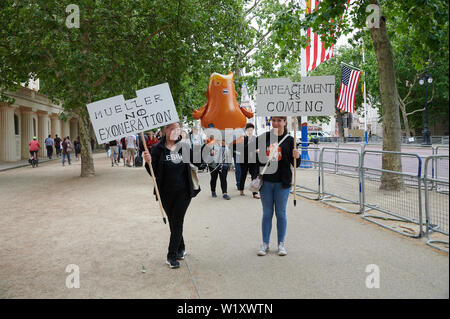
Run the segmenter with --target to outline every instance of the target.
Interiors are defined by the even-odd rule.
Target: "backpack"
[[[137,155],[135,159],[135,166],[138,167],[142,167],[143,165],[143,160],[142,156]]]

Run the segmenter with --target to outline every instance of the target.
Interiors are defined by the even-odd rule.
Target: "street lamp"
[[[431,145],[430,133],[428,125],[428,115],[427,94],[427,84],[431,84],[433,80],[431,73],[427,73],[426,69],[424,74],[420,76],[419,80],[419,84],[421,85],[425,85],[425,101],[424,122],[424,127],[422,132],[423,136],[423,140],[422,145]]]

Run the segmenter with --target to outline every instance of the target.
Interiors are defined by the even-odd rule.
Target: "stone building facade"
[[[13,162],[29,158],[29,143],[35,135],[41,145],[39,157],[46,157],[46,152],[44,140],[50,135],[54,138],[56,133],[60,137],[70,136],[72,142],[79,134],[78,123],[78,119],[73,118],[66,121],[58,119],[59,114],[63,111],[62,105],[55,105],[44,95],[35,90],[26,87],[22,87],[16,92],[6,94],[15,99],[14,104],[0,103],[0,161],[5,162]]]

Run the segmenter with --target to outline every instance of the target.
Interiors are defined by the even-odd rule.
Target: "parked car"
[[[313,144],[318,144],[319,142],[319,140],[323,140],[325,138],[329,138],[330,136],[331,135],[326,132],[320,131],[308,131],[308,141],[315,143]]]

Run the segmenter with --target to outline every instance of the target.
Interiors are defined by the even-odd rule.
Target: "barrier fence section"
[[[300,166],[297,170],[296,194],[305,198],[313,200],[318,200],[320,191],[320,174],[319,155],[320,151],[319,147],[315,146],[303,146],[298,149],[304,151],[308,151],[309,155],[309,160],[302,159]]]
[[[424,184],[425,200],[426,224],[427,244],[443,251],[449,252],[449,177],[448,173],[449,163],[449,155],[434,155],[429,157],[425,160],[424,175],[423,180]],[[430,174],[430,165],[434,168],[439,168],[443,171],[447,171],[447,174]]]
[[[422,228],[424,221],[422,214],[422,184],[421,176],[422,162],[420,156],[416,154],[386,151],[368,150],[364,150],[361,157],[360,177],[361,187],[361,201],[360,210],[362,213],[362,218],[403,235],[416,238],[421,237],[423,233]],[[387,170],[382,168],[383,161],[391,163],[400,159],[401,160],[402,170]],[[375,221],[382,219],[384,222]]]
[[[358,149],[348,148],[341,148],[337,147],[324,147],[321,149],[319,162],[320,172],[320,191],[319,195],[322,202],[326,204],[343,210],[348,212],[357,214],[360,213],[361,190],[359,181],[360,179],[360,153]]]

